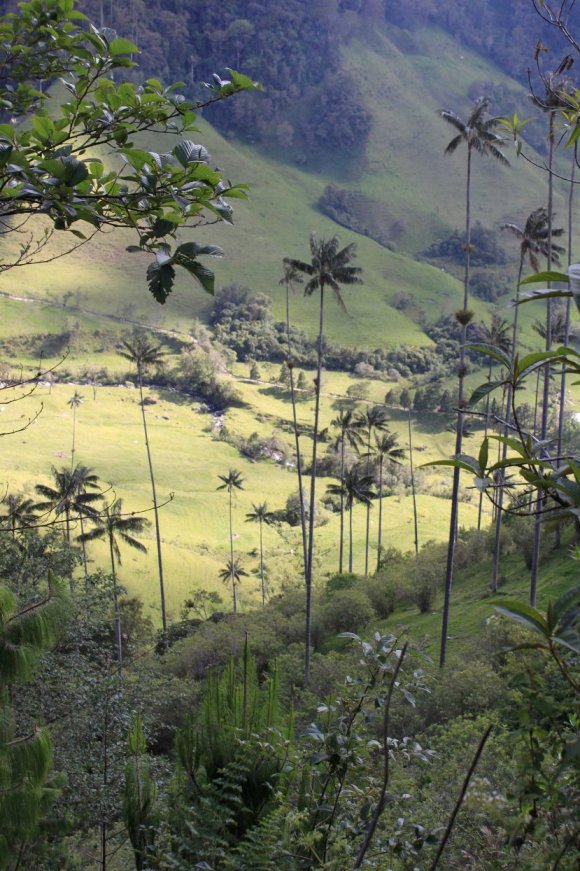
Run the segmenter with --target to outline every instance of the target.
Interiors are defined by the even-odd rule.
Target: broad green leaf
[[[511,359],[509,355],[492,345],[481,343],[469,344],[468,348],[491,358],[495,360],[505,367],[509,371],[511,368]]]
[[[187,167],[191,163],[205,163],[209,156],[207,151],[204,147],[189,140],[183,140],[175,146],[172,153],[178,161],[183,167]]]
[[[139,53],[139,48],[131,41],[125,38],[116,37],[108,46],[110,54],[114,57],[127,54]]]
[[[526,626],[530,629],[541,634],[547,638],[550,636],[549,628],[547,622],[541,613],[527,604],[519,602],[515,600],[506,600],[500,605],[496,606],[496,611]]]
[[[194,260],[199,256],[203,255],[220,257],[223,256],[223,250],[220,246],[214,245],[202,245],[192,242],[181,244],[175,251],[175,257],[182,257]]]
[[[150,264],[147,270],[147,278],[150,291],[154,297],[159,303],[164,304],[172,290],[175,277],[175,270],[171,264],[161,265],[157,260]]]
[[[489,441],[487,437],[485,437],[481,445],[478,458],[478,462],[480,470],[484,470],[487,468],[489,447]]]
[[[422,468],[434,466],[446,466],[460,469],[479,476],[481,472],[478,462],[475,458],[464,458],[435,460],[420,465],[419,468]]]
[[[554,626],[558,626],[569,611],[576,607],[580,602],[580,585],[574,587],[567,591],[554,602],[551,605],[552,620]]]
[[[555,271],[544,271],[546,272],[535,273],[525,278],[520,282],[520,286],[537,283],[545,283],[553,281],[567,284],[569,280],[569,274]]]
[[[187,259],[180,263],[189,273],[196,277],[199,282],[202,286],[210,295],[214,295],[215,289],[215,278],[214,273],[198,261],[191,261]]]
[[[505,382],[501,381],[494,381],[490,382],[486,382],[475,389],[468,401],[468,406],[472,407],[496,389],[503,386]]]

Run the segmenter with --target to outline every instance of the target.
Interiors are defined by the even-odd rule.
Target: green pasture
[[[160,502],[171,499],[160,513],[169,610],[175,618],[185,597],[194,587],[220,591],[229,606],[229,593],[217,576],[229,557],[227,493],[217,491],[218,477],[233,467],[242,471],[245,489],[234,495],[234,546],[248,572],[257,572],[258,526],[244,521],[253,504],[266,501],[272,511],[283,508],[289,495],[297,490],[296,473],[269,460],[250,462],[228,444],[212,437],[213,419],[196,404],[170,391],[146,391],[157,402],[146,409]],[[70,464],[73,414],[67,402],[77,388],[85,398],[77,411],[76,460],[95,469],[108,491],[108,497],[121,496],[128,511],[146,511],[152,507],[137,390],[129,387],[98,387],[95,399],[89,385],[42,383],[25,401],[8,404],[10,390],[2,394],[0,421],[3,433],[21,428],[41,409],[38,419],[22,431],[2,439],[0,478],[6,491],[32,493],[36,483],[50,481],[50,469]],[[279,429],[279,423],[291,420],[291,404],[271,395],[271,385],[237,381],[247,406],[226,412],[224,422],[232,432],[247,436],[257,430],[262,438],[279,432],[291,449],[292,434]],[[264,547],[272,592],[295,582],[299,574],[300,537],[298,530],[284,525],[264,530]],[[157,578],[152,527],[143,538],[149,550],[146,556],[125,548],[119,576],[130,592],[139,595],[158,619]],[[383,543],[410,550],[413,540],[412,504],[410,496],[394,496],[384,499]],[[320,580],[338,567],[339,515],[322,508],[316,548],[316,569]],[[437,432],[429,414],[414,421],[416,463],[451,453],[453,434]],[[418,496],[420,538],[444,539],[447,533],[449,501],[430,495]],[[364,563],[365,510],[357,506],[353,514],[355,566],[359,571]],[[240,597],[243,608],[259,602],[259,579],[255,573],[243,579]],[[473,525],[476,517],[476,498],[469,489],[464,497],[472,501],[462,506],[462,524]],[[400,435],[401,444],[407,445],[406,416],[393,410],[391,427]],[[429,471],[427,480],[434,491],[449,484],[448,470]],[[107,567],[108,550],[104,543],[90,546],[90,557],[96,565]],[[378,505],[371,511],[371,563],[376,557]],[[306,423],[310,417],[312,402],[299,403],[300,419]],[[323,427],[337,413],[323,400]],[[343,375],[327,376],[335,388],[345,384]],[[318,494],[321,499],[330,480],[319,479]],[[302,450],[309,454],[311,441],[302,437]],[[256,415],[270,415],[258,422]]]

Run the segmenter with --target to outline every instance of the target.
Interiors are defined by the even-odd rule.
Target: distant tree
[[[231,583],[233,604],[233,613],[237,613],[238,602],[237,589],[242,577],[247,577],[248,573],[242,566],[238,557],[234,560],[229,559],[224,568],[219,571],[219,578],[225,583]]]
[[[256,505],[252,503],[253,511],[246,514],[246,522],[253,522],[259,524],[260,571],[261,590],[262,600],[262,606],[265,607],[266,597],[266,592],[264,574],[263,543],[263,524],[268,525],[272,523],[274,515],[268,511],[267,502]]]
[[[0,514],[0,523],[5,524],[11,531],[13,540],[16,540],[16,533],[28,526],[34,526],[37,521],[36,507],[33,500],[21,494],[8,494],[0,504],[4,506],[4,513]]]
[[[164,350],[143,333],[137,333],[131,339],[123,340],[118,351],[119,355],[135,365],[137,374],[145,445],[149,471],[155,527],[162,624],[163,636],[167,636],[167,623],[164,576],[162,554],[161,538],[155,477],[152,459],[147,425],[143,386],[143,377],[147,370],[154,366],[159,367],[162,363],[165,356]]]
[[[249,378],[252,380],[258,381],[261,380],[261,373],[256,361],[252,361],[250,368]]]
[[[466,144],[467,150],[466,210],[465,235],[465,261],[463,307],[455,316],[461,326],[461,343],[458,376],[458,415],[456,433],[455,455],[461,454],[464,428],[462,410],[464,403],[464,382],[467,371],[466,349],[467,327],[473,316],[468,307],[469,298],[471,239],[471,182],[473,153],[491,157],[504,165],[508,165],[508,161],[499,147],[503,139],[495,130],[501,120],[496,117],[489,117],[490,100],[483,96],[476,103],[467,120],[463,120],[451,110],[441,110],[440,115],[445,121],[455,128],[456,134],[446,147],[445,153],[450,155],[454,153],[461,144]],[[445,663],[451,592],[453,580],[455,549],[458,521],[459,491],[459,467],[455,467],[453,477],[450,525],[445,586],[445,596],[443,612],[440,657],[440,666],[443,667]]]
[[[228,565],[231,571],[231,576],[233,603],[233,612],[237,613],[237,604],[236,581],[234,574],[234,570],[237,562],[234,557],[233,531],[232,499],[234,490],[243,490],[244,479],[239,471],[235,469],[230,469],[228,475],[219,475],[218,477],[223,483],[217,487],[218,491],[223,490],[227,490],[229,499],[229,529],[230,551],[230,558]]]
[[[378,571],[382,550],[382,529],[383,485],[384,467],[385,463],[391,463],[400,464],[405,455],[404,450],[399,446],[397,435],[392,433],[384,431],[380,433],[375,433],[375,443],[371,450],[371,456],[375,458],[378,462],[379,467],[378,486],[379,508],[378,528],[377,559],[377,569]]]
[[[101,513],[98,519],[94,520],[95,524],[94,528],[83,534],[82,540],[85,542],[103,539],[108,542],[111,565],[111,575],[113,583],[113,597],[115,620],[115,640],[117,659],[120,670],[123,665],[123,652],[121,614],[117,583],[117,566],[122,566],[120,544],[124,544],[143,553],[147,553],[147,548],[135,536],[141,534],[150,523],[147,519],[123,512],[123,501],[119,497]]]
[[[347,445],[356,450],[360,448],[363,443],[363,437],[361,433],[361,424],[360,419],[356,417],[354,409],[340,410],[336,418],[331,421],[331,425],[339,430],[336,445],[340,454],[340,463],[339,480],[343,484],[345,471],[345,450]],[[339,573],[343,573],[344,528],[345,490],[341,487],[340,494],[340,523],[339,546]]]
[[[366,408],[358,413],[358,418],[361,429],[366,435],[366,467],[367,475],[370,475],[371,459],[371,437],[373,433],[382,432],[386,431],[388,427],[388,420],[385,408],[380,405],[366,407]],[[365,577],[368,576],[369,566],[370,534],[370,504],[367,504],[366,519],[365,560]]]
[[[524,267],[527,260],[535,273],[540,269],[540,257],[544,257],[549,262],[559,263],[560,254],[565,250],[552,240],[563,235],[563,230],[553,227],[551,218],[547,210],[542,207],[530,212],[523,226],[513,223],[505,223],[502,228],[512,234],[519,242],[519,259],[512,330],[510,359],[513,366],[518,340],[518,325],[520,290]],[[499,579],[501,532],[503,521],[504,472],[499,471],[495,511],[495,532],[492,562],[492,574],[490,584],[492,591],[496,591]],[[508,435],[508,425],[511,419],[513,395],[509,385],[506,394],[505,409],[504,413],[506,424],[503,435]],[[533,428],[536,432],[536,418],[538,407],[537,396],[534,406],[534,418]],[[507,443],[503,443],[501,456],[504,461],[507,457]],[[536,390],[538,394],[539,386],[540,369],[538,369]]]
[[[75,455],[76,422],[76,413],[77,409],[84,401],[84,396],[75,389],[72,397],[66,402],[73,411],[72,446],[71,453],[71,473],[74,467]]]
[[[351,265],[355,252],[355,245],[351,243],[340,250],[337,236],[327,239],[317,239],[313,233],[310,239],[311,262],[307,262],[288,258],[283,259],[286,265],[309,277],[305,285],[304,296],[310,296],[319,291],[319,324],[317,358],[317,369],[315,383],[315,404],[311,471],[310,505],[315,506],[318,436],[319,426],[321,385],[324,354],[324,292],[327,287],[331,289],[337,302],[342,309],[347,310],[341,294],[341,285],[361,284],[361,268]],[[308,531],[308,556],[305,572],[306,594],[305,662],[304,677],[308,685],[310,674],[311,625],[312,611],[312,577],[314,538],[314,510],[310,515]]]
[[[359,502],[370,507],[376,494],[373,488],[373,478],[361,470],[356,464],[345,472],[343,481],[338,484],[328,485],[327,492],[331,495],[344,496],[344,505],[349,517],[349,566],[348,570],[351,574],[353,570],[353,529],[352,510],[355,503]]]

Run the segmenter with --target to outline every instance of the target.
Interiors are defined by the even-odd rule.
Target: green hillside
[[[273,296],[275,318],[283,318],[283,289],[278,286],[283,256],[306,257],[310,231],[323,235],[338,233],[342,242],[357,242],[358,260],[364,271],[364,287],[347,292],[348,317],[328,306],[328,336],[338,343],[364,347],[430,343],[420,325],[390,305],[396,294],[410,294],[430,320],[457,310],[460,300],[460,281],[440,268],[415,261],[414,254],[464,223],[464,160],[460,152],[450,159],[442,154],[451,132],[436,114],[439,107],[452,107],[462,115],[469,111],[468,91],[477,81],[496,80],[517,97],[518,104],[504,108],[527,114],[525,90],[477,55],[460,46],[444,33],[428,29],[414,34],[413,51],[403,51],[384,24],[363,41],[358,37],[343,49],[343,65],[355,77],[373,121],[366,149],[355,158],[329,151],[300,166],[283,159],[281,154],[225,139],[201,119],[199,137],[209,149],[213,162],[226,170],[231,179],[246,181],[251,187],[249,204],[237,204],[235,227],[213,226],[198,235],[224,245],[225,258],[215,264],[219,286],[234,281]],[[123,250],[128,240],[118,233],[101,235],[69,256],[50,265],[5,272],[0,278],[0,292],[61,301],[69,293],[68,305],[186,331],[194,318],[206,318],[210,302],[201,289],[180,278],[175,292],[163,310],[147,295],[144,260]],[[522,221],[545,197],[545,177],[523,160],[514,160],[510,170],[479,159],[474,170],[474,219],[494,229],[507,220]],[[362,196],[360,218],[366,225],[376,221],[387,227],[400,222],[395,252],[360,234],[345,229],[321,213],[318,202],[328,183]],[[314,304],[297,298],[294,313],[296,324],[313,334]],[[3,331],[20,333],[18,310],[5,311]],[[158,137],[142,144],[161,152],[171,143]],[[566,212],[561,194],[556,195],[556,210],[560,217]],[[480,317],[490,306],[476,300],[472,305]],[[54,251],[64,251],[65,241],[58,239]],[[516,248],[506,239],[506,247],[514,258]],[[524,325],[533,315],[524,313]]]

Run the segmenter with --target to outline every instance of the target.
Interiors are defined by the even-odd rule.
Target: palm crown
[[[538,256],[548,257],[551,250],[551,260],[556,263],[560,263],[560,255],[565,252],[565,248],[552,241],[550,248],[550,237],[561,237],[564,233],[564,229],[552,227],[550,233],[550,223],[548,209],[541,207],[531,212],[523,227],[514,223],[503,224],[501,229],[509,232],[520,241],[520,254],[523,262],[527,258],[535,272],[541,271]]]
[[[151,366],[155,366],[162,362],[166,352],[156,343],[152,341],[144,334],[137,334],[129,340],[122,340],[121,347],[117,350],[120,356],[134,363],[139,373],[141,373]]]
[[[226,489],[231,494],[234,489],[242,490],[243,488],[244,479],[239,471],[235,469],[230,469],[228,475],[218,475],[218,478],[224,483],[216,488],[218,491]]]
[[[141,534],[151,523],[148,519],[124,513],[122,499],[118,498],[108,507],[104,516],[100,516],[94,528],[80,537],[81,541],[88,541],[105,538],[109,538],[112,550],[119,565],[121,565],[121,554],[118,542],[122,542],[130,547],[143,553],[147,552],[146,546],[136,539],[135,535]]]
[[[458,131],[457,135],[449,142],[445,150],[445,154],[453,154],[461,144],[465,142],[470,150],[473,150],[482,155],[493,157],[506,166],[510,163],[498,146],[504,139],[495,130],[501,120],[497,117],[489,117],[489,110],[491,102],[488,97],[480,97],[465,122],[456,113],[450,110],[440,110],[440,116]]]
[[[317,239],[313,233],[310,238],[310,248],[312,259],[310,263],[289,258],[284,258],[284,264],[288,268],[310,276],[304,287],[304,296],[311,296],[317,289],[322,289],[327,285],[332,288],[336,300],[342,309],[347,310],[340,291],[340,285],[350,285],[363,283],[360,278],[361,268],[349,265],[356,252],[356,245],[352,243],[339,250],[338,236],[334,236],[329,239]]]

